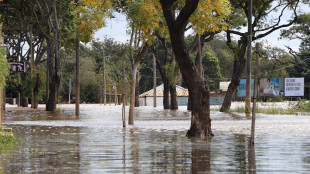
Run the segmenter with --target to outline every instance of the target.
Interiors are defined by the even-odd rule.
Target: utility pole
[[[259,57],[259,45],[260,44],[256,43],[256,57],[255,61],[254,78],[254,88],[253,103],[252,118],[251,135],[251,144],[254,144],[255,128],[256,112],[257,91],[258,85],[258,73]]]
[[[75,45],[76,49],[76,95],[75,110],[76,116],[79,116],[80,114],[80,72],[79,74],[80,68],[79,68],[80,66],[79,62],[80,52],[80,42],[79,38],[80,36],[79,32],[79,28],[77,25],[76,34],[76,41]],[[79,20],[79,12],[77,15],[77,16]]]
[[[32,44],[33,40],[32,32],[32,28],[31,26],[30,33],[30,53],[31,59],[30,57],[31,61],[31,78],[34,78],[34,72],[35,74],[34,67],[35,67],[34,62],[34,53],[33,42]],[[35,108],[34,105],[35,101],[34,103],[34,90],[32,87],[31,92],[32,92],[31,95],[31,108],[35,109],[33,108]]]
[[[71,102],[71,79],[70,77],[69,84],[69,90],[68,103],[69,105]]]
[[[157,96],[156,91],[157,82],[156,79],[156,59],[154,51],[153,54],[153,94],[154,92],[153,99],[153,106],[156,107],[157,107],[157,100],[156,96],[157,98],[156,94]]]
[[[252,35],[252,0],[249,0],[248,11],[248,36],[247,41],[248,39],[247,56],[247,60],[246,77],[246,91],[245,108],[245,115],[248,117],[250,117],[251,103],[251,57],[252,49],[251,51]]]
[[[2,103],[1,102],[3,102],[3,95],[1,87],[0,89],[0,128],[2,124],[2,112],[3,114]],[[2,46],[2,25],[0,25],[0,49]]]
[[[105,70],[105,51],[103,46],[103,54],[102,52],[103,60],[103,97],[104,105],[106,105],[106,85]]]

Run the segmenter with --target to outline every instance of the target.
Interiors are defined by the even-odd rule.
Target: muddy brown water
[[[163,110],[162,108],[142,107],[136,109],[135,120],[135,125],[122,128],[121,115],[121,107],[115,106],[86,105],[81,107],[81,115],[77,118],[74,114],[74,105],[62,106],[58,113],[45,112],[44,110],[17,110],[13,108],[8,108],[3,119],[4,126],[12,127],[15,135],[23,139],[23,143],[18,146],[8,153],[0,155],[0,173],[114,173],[310,173],[310,136],[307,132],[299,131],[281,134],[281,132],[270,133],[258,130],[254,149],[248,145],[249,132],[238,128],[251,122],[242,116],[211,112],[215,135],[212,139],[189,138],[185,136],[190,123],[190,113],[183,108],[176,111]],[[298,127],[298,123],[310,123],[309,117],[298,117],[297,122],[295,116],[283,117]],[[266,122],[265,127],[271,122],[280,118],[266,116],[258,116],[258,124]],[[272,126],[266,128],[273,132]],[[238,127],[230,128],[233,123]]]

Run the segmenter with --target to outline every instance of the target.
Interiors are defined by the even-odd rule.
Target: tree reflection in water
[[[191,173],[209,173],[211,170],[211,137],[207,137],[209,138],[201,139],[193,139],[192,144],[192,156]]]
[[[255,145],[250,143],[250,139],[249,141],[248,148],[248,153],[249,169],[249,173],[252,174],[256,174],[256,165],[255,150]]]

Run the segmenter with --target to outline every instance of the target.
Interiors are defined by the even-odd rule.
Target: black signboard
[[[12,71],[17,72],[25,72],[26,70],[25,62],[9,62],[11,66]]]

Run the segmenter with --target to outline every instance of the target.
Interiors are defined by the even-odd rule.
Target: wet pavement
[[[47,112],[43,109],[35,110],[24,110],[8,107],[3,120],[4,125],[12,127],[15,135],[23,139],[23,143],[7,154],[0,155],[0,173],[97,173],[237,173],[310,173],[310,140],[309,130],[310,116],[276,116],[258,115],[256,141],[254,149],[247,144],[250,133],[250,120],[238,114],[228,114],[212,111],[212,128],[215,135],[212,139],[189,138],[185,136],[190,124],[190,113],[183,107],[176,111],[164,110],[160,107],[156,108],[150,107],[141,107],[136,109],[134,126],[122,127],[121,112],[121,106],[81,105],[81,115],[77,118],[74,114],[74,105],[60,105],[57,113]]]

